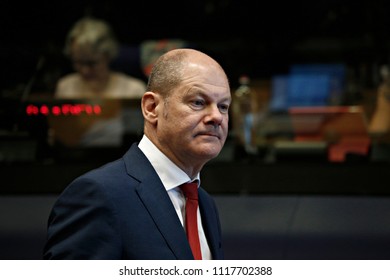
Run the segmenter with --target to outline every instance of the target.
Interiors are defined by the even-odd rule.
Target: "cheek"
[[[229,118],[226,118],[222,123],[222,124],[221,126],[224,132],[227,133],[229,128]]]
[[[177,130],[190,131],[196,127],[201,121],[200,117],[193,113],[189,113],[181,111],[178,111],[174,112],[170,112],[167,118],[166,119],[173,128],[173,129]]]
[[[184,138],[185,137],[187,132],[191,130],[189,120],[184,116],[176,112],[169,112],[168,115],[164,116],[159,125],[162,132],[163,133],[169,137],[176,139]]]

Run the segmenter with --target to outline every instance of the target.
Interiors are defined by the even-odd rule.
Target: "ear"
[[[161,101],[161,96],[158,94],[149,91],[144,94],[141,101],[141,106],[143,115],[145,120],[150,123],[154,125],[157,123],[158,116],[158,112],[157,108]]]

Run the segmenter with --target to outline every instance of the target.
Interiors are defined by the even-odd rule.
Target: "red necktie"
[[[186,212],[185,219],[185,224],[187,236],[193,255],[195,260],[201,260],[202,258],[201,250],[198,232],[197,220],[198,198],[198,187],[197,183],[186,183],[180,186],[180,187],[183,192],[186,199],[186,204],[185,208]]]

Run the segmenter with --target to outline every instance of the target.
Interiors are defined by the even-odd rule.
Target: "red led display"
[[[40,105],[30,104],[26,106],[26,114],[29,116],[37,116],[42,115],[46,116],[51,115],[57,116],[66,115],[75,116],[83,114],[92,115],[99,115],[102,113],[102,109],[100,105],[84,104],[65,104],[49,106],[45,104]]]

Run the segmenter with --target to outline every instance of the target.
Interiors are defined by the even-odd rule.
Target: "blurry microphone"
[[[33,73],[33,74],[24,88],[22,93],[21,100],[21,101],[25,101],[28,97],[35,82],[39,72],[43,67],[43,66],[45,63],[45,57],[42,55],[41,55],[38,60],[37,64]]]
[[[20,102],[18,107],[16,111],[17,113],[16,119],[14,122],[13,131],[18,133],[19,129],[19,124],[18,117],[22,116],[24,112],[23,113],[24,107],[24,103],[28,98],[31,92],[31,90],[37,78],[38,74],[43,67],[45,63],[45,56],[41,55],[38,60],[36,66],[32,75],[23,89],[20,99]]]

